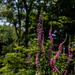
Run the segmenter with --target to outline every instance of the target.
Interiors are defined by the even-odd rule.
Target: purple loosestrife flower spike
[[[70,54],[71,50],[70,43],[68,46],[68,54]]]
[[[41,24],[42,22],[42,17],[43,16],[39,15],[39,22],[37,26],[37,35],[38,33],[37,41],[37,45],[41,45],[41,37],[43,32],[43,28]]]
[[[36,73],[36,75],[40,75],[40,73]]]
[[[64,41],[59,45],[58,50],[62,51],[61,50],[61,48],[64,42]]]
[[[51,32],[52,32],[52,25],[51,28],[49,31],[49,35],[52,47],[53,45],[54,47],[53,43],[53,40]],[[48,53],[49,57],[50,57],[52,53],[52,49],[50,45],[48,51]],[[50,59],[51,58],[49,58],[49,59]]]
[[[59,73],[61,72],[54,66],[55,71]]]
[[[68,54],[69,59],[68,59],[67,63],[70,63],[71,60],[73,55],[72,56],[73,50],[72,51],[69,43],[68,48],[68,52],[69,56]]]
[[[55,56],[53,61],[53,58],[51,58],[50,63],[51,67],[57,72],[60,73],[60,72],[53,63],[55,63],[55,60],[56,60],[57,56],[59,56],[60,53],[61,53],[61,48],[64,42],[66,41],[66,37],[65,40],[59,45],[57,54]],[[67,36],[66,36],[67,37]]]
[[[58,57],[61,52],[60,49],[55,56],[54,59],[54,64],[57,57]]]
[[[37,35],[38,33],[37,40],[37,45],[40,46],[41,44],[41,37],[43,32],[43,28],[41,24],[42,22],[42,17],[43,16],[39,15],[39,21],[38,19],[39,23],[37,25]],[[36,60],[35,58],[36,62],[35,60],[36,66],[38,69],[38,54],[40,51],[38,46],[37,48],[35,49],[39,51],[38,52],[36,56]]]
[[[52,29],[49,30],[49,35],[52,47],[53,45],[54,47],[53,43],[53,40],[51,32],[52,32]]]
[[[70,54],[74,51],[73,50],[72,51],[69,43],[68,48],[68,54]]]
[[[30,47],[30,51],[28,55],[28,63],[30,63],[30,62],[31,58],[30,60],[31,54],[31,49]]]
[[[51,58],[50,63],[51,67],[57,72],[60,73],[60,72],[55,66],[53,63],[54,63],[53,58]]]
[[[38,48],[37,46],[36,50],[40,49]]]
[[[64,74],[65,75],[66,75],[68,71],[66,70]]]
[[[54,63],[53,58],[51,58],[50,63],[51,67],[54,68],[54,64],[52,63]]]
[[[68,59],[67,63],[70,63],[71,60],[73,55],[72,54],[67,56],[70,58]]]
[[[69,41],[68,50],[68,52],[69,56],[68,54],[69,59],[67,61],[67,65],[70,63],[73,55],[72,54],[73,50],[71,50],[70,43]],[[66,75],[67,71],[66,73],[67,70],[66,70],[64,75]]]
[[[59,45],[57,54],[55,56],[53,61],[53,58],[51,58],[50,63],[51,67],[57,72],[60,73],[60,72],[53,63],[55,63],[56,58],[58,57],[61,52],[61,48],[63,44],[66,40],[66,37],[65,40]]]
[[[63,44],[65,41],[64,41],[59,45],[58,50],[58,51],[54,58],[54,63],[57,57],[58,57],[61,52],[61,48]]]
[[[36,59],[36,68],[38,68],[38,54],[37,52]]]

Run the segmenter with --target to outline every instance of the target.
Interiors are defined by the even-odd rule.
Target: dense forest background
[[[49,61],[47,57],[48,55],[48,48],[51,43],[49,37],[49,32],[51,24],[52,26],[52,34],[54,46],[52,49],[53,56],[57,53],[59,44],[65,39],[65,38],[67,34],[67,39],[63,46],[62,47],[62,52],[60,57],[62,57],[57,62],[56,66],[61,70],[61,74],[58,74],[60,75],[64,75],[65,70],[67,69],[68,71],[67,75],[74,75],[75,65],[75,29],[75,0],[0,0],[0,75],[35,75],[37,71],[35,63],[35,60],[37,52],[36,50],[37,46],[37,26],[39,18],[40,12],[42,12],[42,18],[43,30],[44,36],[43,34],[44,40],[44,46],[46,54],[46,58],[44,62],[44,60],[40,53],[40,57],[39,62],[40,69],[39,70],[41,75],[53,75],[53,72],[54,73],[54,75],[58,75],[51,67]],[[71,49],[73,50],[73,56],[72,60],[66,68],[64,70],[64,66],[66,62],[66,61],[68,58],[68,46],[70,40]],[[28,63],[27,58],[28,60],[28,54],[30,51],[31,48],[31,63]],[[66,52],[65,60],[62,61],[63,54],[62,54],[65,50],[65,54]]]

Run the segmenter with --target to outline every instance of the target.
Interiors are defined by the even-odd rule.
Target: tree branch
[[[33,1],[32,1],[29,7],[29,13],[31,10],[31,6],[32,8]]]
[[[26,0],[22,0],[24,1],[24,5],[27,12],[28,11],[28,7],[26,3]]]
[[[16,23],[14,23],[16,33],[19,38],[18,32],[17,34],[17,30]]]

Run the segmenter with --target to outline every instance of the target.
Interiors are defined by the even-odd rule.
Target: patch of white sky
[[[7,19],[3,19],[1,20],[0,21],[0,25],[9,25],[10,23],[5,20]]]
[[[46,5],[47,6],[51,5],[50,4],[49,1]],[[43,2],[45,1],[41,0],[40,3],[45,3]],[[36,2],[38,1],[33,2],[38,4],[36,5],[40,5]]]

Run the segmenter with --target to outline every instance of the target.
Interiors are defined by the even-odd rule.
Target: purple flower
[[[68,48],[68,54],[70,54],[71,48],[69,43]]]
[[[56,59],[56,58],[60,56],[59,55],[61,52],[61,48],[64,42],[64,41],[59,45],[58,50],[58,51],[54,58],[54,63]]]
[[[49,30],[49,35],[52,47],[53,45],[54,47],[53,43],[53,40],[51,32],[52,32],[52,29]],[[48,51],[49,49],[48,53],[49,57],[51,56],[52,52],[52,49],[50,45],[49,47]],[[50,59],[51,58],[49,58],[49,59]]]
[[[60,56],[59,55],[61,52],[61,48],[64,42],[64,41],[59,45],[57,54],[55,56],[53,61],[53,58],[51,58],[50,63],[51,67],[57,72],[60,73],[60,72],[57,68],[53,63],[55,63],[56,58]],[[49,34],[50,36],[51,34],[51,29]]]
[[[57,72],[60,73],[60,72],[55,66],[53,63],[54,63],[53,58],[51,58],[50,63],[51,67]]]
[[[31,58],[30,60],[31,54],[31,52],[29,52],[28,57],[28,63],[30,63],[30,62]]]
[[[65,53],[63,52],[64,57],[65,55]]]
[[[43,32],[43,28],[41,24],[42,22],[42,17],[43,16],[39,15],[39,21],[38,19],[39,23],[37,25],[37,35],[38,33],[37,40],[37,45],[40,46],[41,44],[41,37]],[[35,64],[36,62],[36,67],[38,67],[38,53],[41,51],[37,49],[39,49],[37,46],[36,50],[38,50],[38,52],[36,56],[36,61]],[[42,45],[42,47],[43,47],[43,46]]]
[[[53,43],[53,40],[51,32],[52,32],[52,29],[49,30],[49,35],[52,47],[53,45],[54,47]]]
[[[54,59],[54,63],[55,63],[56,58],[60,56],[58,55],[62,52],[59,50],[55,56]]]
[[[38,54],[37,52],[36,59],[36,67],[38,67]]]
[[[39,16],[39,20],[42,20],[42,16],[40,14]]]
[[[41,24],[42,18],[41,14],[40,16],[39,14],[39,22],[37,26],[37,35],[38,33],[37,41],[37,45],[41,45],[41,37],[43,32],[43,28]]]
[[[70,63],[71,60],[73,55],[72,56],[73,49],[72,51],[69,43],[68,48],[68,53],[69,55],[68,56],[69,58],[67,62]]]
[[[66,75],[68,71],[66,70],[64,74],[65,75]]]
[[[65,54],[63,51],[63,57],[64,59]]]
[[[59,73],[61,72],[57,69],[58,68],[54,66],[54,70]]]
[[[68,48],[68,54],[70,54],[74,51],[73,50],[72,51],[69,43]]]
[[[51,58],[50,63],[51,67],[54,68],[54,64],[52,63],[54,63],[53,58]]]
[[[38,48],[37,46],[36,50],[40,49]]]
[[[71,60],[73,55],[72,54],[67,56],[69,57],[69,58],[67,62],[70,63]]]
[[[73,55],[72,56],[73,49],[72,51],[69,43],[68,48],[68,52],[69,56],[68,54],[69,59],[67,61],[67,65],[70,63]],[[67,69],[64,74],[65,75],[66,75],[67,71]]]
[[[30,60],[31,54],[31,45],[30,47],[30,51],[28,55],[28,63],[30,63],[30,62],[31,58]]]

